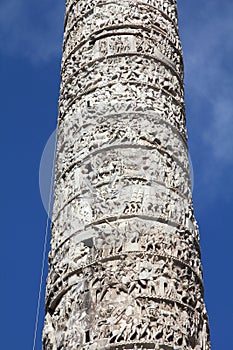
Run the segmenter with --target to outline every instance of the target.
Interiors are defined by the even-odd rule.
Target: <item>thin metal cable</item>
[[[55,138],[55,142],[53,156],[52,169],[50,181],[51,181],[50,184],[49,201],[46,225],[45,235],[43,247],[42,263],[41,268],[40,284],[39,289],[37,305],[36,317],[34,333],[34,337],[32,350],[35,350],[37,336],[38,330],[38,325],[40,312],[41,298],[42,288],[44,276],[45,262],[47,246],[49,227],[50,214],[52,202],[52,196],[53,188],[54,176],[55,160],[56,154],[57,134],[57,129],[56,131]]]

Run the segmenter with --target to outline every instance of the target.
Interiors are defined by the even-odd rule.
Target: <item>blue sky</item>
[[[1,128],[2,170],[0,174],[2,186],[0,199],[2,239],[0,259],[1,267],[0,275],[1,283],[0,299],[1,321],[1,350],[32,350],[43,246],[46,222],[46,214],[41,201],[38,182],[40,160],[45,145],[56,124],[63,25],[64,1],[46,0],[0,0],[0,28]],[[197,0],[187,1],[179,0],[180,33],[184,50],[187,121],[189,136],[189,146],[194,172],[194,200],[196,216],[200,227],[205,283],[205,298],[210,320],[212,344],[212,350],[232,349],[233,303],[233,279],[232,275],[233,261],[232,249],[233,245],[232,223],[233,209],[233,69],[232,61],[233,53],[233,4],[230,0],[215,0]],[[35,350],[41,349],[40,338],[43,316],[42,304],[38,334]]]

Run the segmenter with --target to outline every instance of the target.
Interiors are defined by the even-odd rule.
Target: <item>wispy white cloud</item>
[[[183,33],[183,39],[185,51],[185,60],[187,84],[192,92],[190,94],[195,94],[198,101],[198,97],[204,98],[209,107],[209,122],[208,129],[203,128],[203,132],[202,137],[210,146],[215,157],[220,158],[224,161],[233,163],[233,69],[231,66],[233,51],[233,42],[232,38],[233,32],[233,22],[232,18],[233,8],[233,3],[226,1],[222,7],[219,1],[215,0],[212,4],[208,3],[206,5],[200,4],[199,10],[194,11],[193,21],[185,24],[188,31]],[[207,112],[203,110],[203,113]]]
[[[2,0],[0,4],[0,54],[13,55],[25,57],[34,62],[47,61],[55,56],[60,54],[61,50],[61,45],[63,25],[64,6],[64,2],[60,1],[48,0],[33,1],[31,0]]]
[[[221,196],[228,200],[233,193],[233,183],[231,174],[233,170],[233,69],[232,65],[233,47],[233,22],[232,18],[233,10],[233,2],[229,0],[222,1],[218,0],[207,1],[198,0],[191,2],[180,2],[180,14],[181,32],[185,62],[185,72],[186,94],[189,112],[187,116],[189,123],[192,142],[191,153],[194,153],[196,166],[194,167],[195,179],[194,189],[203,196],[211,201]]]
[[[225,162],[233,163],[233,102],[231,98],[233,99],[233,95],[230,97],[223,96],[217,98],[214,104],[214,111],[213,120],[211,125],[210,130],[206,131],[204,135],[205,139],[212,147],[213,153],[216,158],[221,160]]]

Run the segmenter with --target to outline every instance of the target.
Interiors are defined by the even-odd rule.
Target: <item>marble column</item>
[[[193,211],[185,116],[182,51],[178,32],[176,0],[67,0],[66,7],[58,123],[58,135],[51,234],[50,269],[47,281],[46,314],[43,336],[43,350],[149,349],[166,350],[210,350],[208,319],[203,298],[203,286],[198,227]]]

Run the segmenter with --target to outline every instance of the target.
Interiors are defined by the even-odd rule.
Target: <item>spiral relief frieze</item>
[[[176,0],[67,0],[64,32],[54,185],[54,199],[51,229],[51,250],[49,254],[50,269],[47,280],[45,324],[43,334],[43,350],[150,350],[210,350],[208,319],[205,307],[199,233],[192,202],[192,187],[188,154],[183,79],[183,59],[177,24]]]

